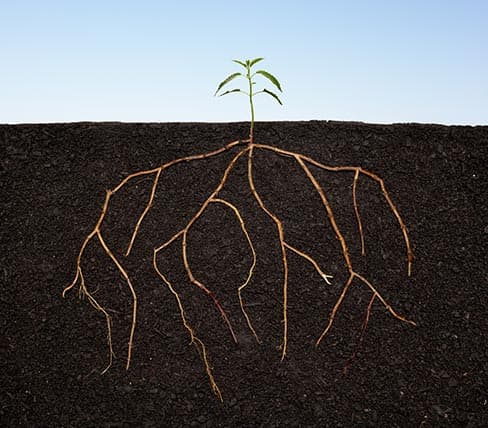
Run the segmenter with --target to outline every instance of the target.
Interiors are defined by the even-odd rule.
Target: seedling
[[[245,94],[249,98],[250,110],[251,114],[250,125],[249,139],[252,144],[253,140],[253,134],[255,118],[255,115],[253,99],[257,94],[266,94],[272,97],[282,106],[282,102],[276,93],[265,88],[258,91],[254,91],[254,87],[255,83],[254,78],[260,75],[267,79],[282,93],[281,85],[277,78],[267,71],[261,69],[254,72],[252,71],[252,67],[263,60],[265,58],[254,58],[256,59],[244,61],[232,60],[247,70],[244,74],[237,72],[230,75],[219,84],[215,94],[216,95],[228,84],[237,78],[245,78],[248,83],[248,91],[236,88],[220,93],[220,96],[235,93]]]
[[[257,58],[252,60],[233,61],[245,69],[245,73],[233,73],[220,83],[215,94],[225,95],[233,93],[243,93],[249,97],[251,119],[248,139],[234,141],[214,151],[178,158],[152,169],[144,170],[128,175],[113,190],[107,190],[105,200],[94,228],[83,241],[76,262],[76,272],[73,282],[63,290],[63,297],[78,283],[80,295],[86,296],[89,303],[105,317],[107,328],[109,360],[104,372],[111,366],[113,358],[112,341],[112,322],[108,311],[95,299],[95,292],[88,289],[84,279],[82,263],[86,247],[92,241],[97,241],[124,278],[132,297],[132,317],[127,353],[126,369],[130,366],[137,322],[137,293],[124,266],[124,258],[130,254],[145,217],[151,209],[159,182],[166,170],[177,164],[185,162],[195,162],[217,156],[225,152],[236,152],[224,171],[218,184],[210,195],[200,206],[185,226],[170,238],[153,249],[152,267],[174,296],[184,326],[200,354],[213,391],[222,399],[222,395],[213,375],[206,347],[189,322],[180,296],[158,262],[158,255],[173,244],[179,244],[186,273],[195,290],[206,294],[222,317],[224,323],[236,343],[237,339],[226,311],[215,294],[193,274],[187,255],[187,240],[193,226],[211,204],[216,204],[231,211],[239,223],[245,239],[244,245],[248,248],[252,258],[245,282],[236,286],[240,308],[250,330],[258,343],[260,339],[247,312],[243,292],[247,286],[251,286],[257,255],[244,217],[237,207],[220,195],[237,162],[246,162],[248,187],[260,209],[273,221],[281,252],[283,298],[282,303],[282,335],[281,356],[283,360],[287,353],[288,327],[288,253],[294,253],[313,266],[318,276],[330,285],[331,275],[303,248],[297,248],[289,239],[282,221],[267,205],[257,188],[254,176],[254,156],[255,151],[271,152],[298,164],[323,205],[323,215],[327,218],[340,245],[344,264],[348,272],[348,277],[337,300],[332,308],[324,329],[316,341],[316,346],[320,344],[332,327],[337,313],[353,282],[364,285],[370,291],[371,295],[361,333],[361,341],[376,298],[398,320],[414,325],[414,322],[397,313],[369,280],[354,269],[346,240],[336,220],[336,214],[332,208],[327,194],[310,167],[336,173],[350,174],[352,182],[352,198],[363,256],[366,248],[357,196],[357,185],[360,178],[370,179],[377,183],[393,215],[397,220],[405,242],[407,271],[410,276],[413,257],[407,229],[381,178],[376,174],[355,166],[331,166],[323,164],[303,154],[256,142],[253,135],[254,127],[254,97],[259,94],[269,95],[282,104],[277,94],[265,88],[254,91],[255,78],[263,77],[281,92],[281,85],[275,77],[265,70],[252,71],[252,67],[264,59]],[[133,228],[130,241],[124,254],[117,256],[102,234],[101,228],[110,205],[111,197],[138,177],[146,177],[153,181],[145,207]],[[225,86],[239,77],[247,80],[249,90],[234,88],[221,92]]]

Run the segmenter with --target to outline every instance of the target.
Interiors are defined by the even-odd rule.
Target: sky
[[[488,0],[367,0],[319,1],[257,0],[225,1],[75,0],[0,0],[0,123],[37,123],[91,121],[154,122],[228,122],[249,120],[249,105],[243,93],[214,98],[216,85],[228,75],[239,70],[233,59],[266,58],[258,65],[276,76],[282,84],[282,106],[263,94],[255,96],[256,121],[334,120],[379,123],[402,123],[409,122],[478,125],[488,125]],[[266,79],[256,79],[256,88],[274,89]]]

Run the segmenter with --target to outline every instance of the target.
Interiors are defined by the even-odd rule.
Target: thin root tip
[[[103,375],[109,370],[110,366],[110,365],[106,367],[100,374]]]
[[[332,284],[329,280],[329,278],[333,278],[333,276],[332,275],[322,274],[322,277],[324,280],[328,285],[332,285]]]
[[[281,358],[281,362],[283,362],[286,356],[286,344],[282,344],[281,346],[282,350]]]
[[[412,253],[410,252],[407,256],[407,267],[408,275],[410,278],[412,269],[412,264],[414,257]]]

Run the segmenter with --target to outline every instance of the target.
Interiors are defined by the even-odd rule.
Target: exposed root
[[[103,238],[99,230],[97,235],[101,244],[103,248],[110,257],[118,269],[125,279],[131,293],[133,302],[132,303],[132,319],[129,339],[128,346],[128,351],[127,355],[126,370],[130,367],[133,344],[134,337],[136,325],[137,313],[137,296],[134,288],[127,273],[113,253],[108,247]]]
[[[158,252],[175,240],[180,236],[182,236],[182,254],[184,266],[190,282],[206,293],[213,301],[214,304],[218,309],[222,317],[226,323],[234,341],[237,342],[237,338],[234,332],[229,319],[225,311],[213,292],[211,292],[208,288],[195,278],[189,264],[187,253],[187,235],[191,227],[204,212],[208,206],[217,196],[224,186],[231,171],[237,161],[248,149],[243,149],[231,160],[225,171],[222,178],[215,189],[202,205],[194,216],[189,221],[186,226],[175,234],[166,242],[156,249]]]
[[[137,234],[141,224],[144,218],[149,211],[152,205],[154,198],[159,179],[160,173],[161,175],[162,168],[158,168],[155,174],[155,178],[154,179],[153,184],[148,202],[143,212],[139,218],[134,229],[132,236],[126,251],[125,256],[129,256],[130,253]]]
[[[345,296],[354,278],[354,274],[351,274],[345,284],[342,291],[333,308],[329,317],[328,323],[326,327],[316,342],[316,346],[318,347],[323,338],[326,336],[332,326],[337,312],[344,299]]]
[[[409,324],[413,326],[417,326],[417,324],[413,321],[406,318],[398,314],[387,302],[372,284],[365,278],[361,275],[357,273],[355,273],[355,277],[356,277],[362,281],[363,283],[367,285],[384,306],[390,313],[392,316],[399,320]]]
[[[206,372],[210,382],[212,389],[217,396],[223,401],[220,389],[218,387],[213,376],[212,370],[208,360],[206,348],[204,344],[196,335],[186,318],[182,303],[179,295],[166,277],[162,273],[159,269],[157,263],[157,257],[158,251],[156,248],[153,253],[153,266],[156,272],[167,286],[175,297],[180,313],[181,318],[184,326],[190,335],[191,341],[195,345],[203,360]]]
[[[407,272],[410,276],[413,255],[407,229],[381,178],[374,174],[359,167],[345,166],[327,166],[302,154],[281,149],[272,146],[254,143],[251,139],[235,141],[219,149],[210,152],[179,158],[155,168],[128,175],[112,190],[107,191],[101,213],[94,228],[83,241],[77,258],[75,279],[63,290],[63,297],[78,283],[80,296],[86,296],[90,304],[106,317],[109,351],[109,363],[103,372],[107,371],[112,364],[113,356],[111,318],[106,310],[87,289],[82,270],[82,259],[87,246],[95,237],[125,280],[132,296],[132,318],[128,345],[126,369],[130,367],[137,320],[137,294],[129,276],[120,259],[110,248],[101,233],[101,227],[108,208],[111,197],[133,179],[142,176],[153,176],[150,194],[144,209],[138,218],[132,231],[130,240],[124,255],[129,257],[143,221],[153,205],[158,185],[163,171],[170,167],[179,163],[206,159],[228,151],[241,144],[246,144],[232,158],[215,188],[183,228],[153,250],[153,267],[157,274],[175,297],[183,325],[188,332],[202,359],[212,390],[222,401],[222,395],[215,381],[205,345],[201,339],[197,337],[187,318],[180,296],[158,266],[157,257],[161,251],[180,239],[183,265],[190,283],[209,296],[222,317],[234,341],[238,341],[226,312],[214,293],[204,284],[196,278],[191,268],[188,256],[188,234],[194,224],[202,215],[211,203],[223,205],[231,210],[238,221],[252,256],[252,262],[245,280],[237,289],[240,308],[249,328],[256,340],[260,343],[259,337],[246,310],[242,293],[251,282],[257,261],[257,255],[246,224],[238,208],[219,195],[235,165],[243,155],[247,154],[247,179],[250,191],[260,208],[275,224],[281,252],[281,260],[283,268],[283,291],[281,360],[285,358],[287,350],[288,330],[288,250],[296,254],[311,264],[322,279],[329,285],[331,276],[323,271],[315,259],[305,252],[291,245],[285,238],[285,231],[283,221],[267,207],[256,187],[253,175],[253,150],[262,150],[271,151],[278,155],[293,159],[301,167],[320,198],[328,220],[340,245],[344,262],[349,274],[340,294],[331,311],[325,328],[315,343],[317,347],[331,329],[335,318],[349,290],[355,279],[370,289],[372,294],[361,330],[358,345],[362,342],[371,313],[374,301],[378,299],[394,318],[416,326],[414,322],[398,314],[380,293],[372,283],[354,269],[345,238],[338,226],[335,216],[324,189],[310,169],[310,166],[333,172],[354,172],[352,184],[352,198],[361,245],[361,255],[365,254],[365,242],[362,223],[357,200],[357,185],[360,177],[365,176],[378,183],[391,211],[399,223],[405,241],[407,256]],[[345,371],[357,352],[357,348],[346,364]]]
[[[346,374],[352,362],[356,356],[361,345],[363,341],[365,333],[369,320],[373,304],[376,298],[376,294],[373,293],[367,308],[366,313],[359,336],[358,342],[353,353],[346,362],[343,368],[343,374]]]
[[[361,243],[361,253],[364,257],[365,253],[365,243],[362,225],[361,219],[357,203],[357,183],[359,176],[359,169],[356,169],[353,182],[353,187],[352,191],[353,197],[353,204],[357,221],[358,227]]]
[[[397,314],[370,282],[366,278],[354,271],[345,239],[338,226],[332,209],[324,191],[304,161],[302,155],[295,155],[294,157],[305,172],[318,193],[321,199],[332,227],[337,238],[340,242],[345,263],[349,272],[349,277],[338,300],[334,306],[327,325],[325,329],[315,344],[318,346],[331,327],[335,316],[354,278],[358,278],[372,290],[373,292],[394,317],[400,320],[411,324],[415,326],[415,323]],[[356,210],[358,223],[361,224],[357,208]],[[357,179],[358,169],[356,167],[355,172],[355,182]],[[410,254],[410,245],[407,245],[408,254]],[[362,237],[362,228],[360,228],[361,235]],[[399,215],[400,221],[403,224]]]
[[[328,274],[324,273],[318,264],[312,257],[305,253],[299,250],[285,242],[284,244],[286,248],[287,248],[304,258],[306,260],[310,262],[325,282],[329,285],[332,285],[328,278],[333,278],[333,276]]]
[[[233,339],[236,344],[237,342],[237,338],[233,330],[232,326],[228,317],[225,311],[222,306],[213,292],[209,290],[206,286],[195,278],[190,268],[187,256],[187,231],[183,231],[182,248],[183,260],[190,282],[199,288],[207,294],[212,300],[214,304],[218,309],[230,332]]]
[[[321,169],[338,172],[343,171],[348,171],[367,176],[377,182],[380,186],[382,193],[386,200],[392,212],[396,218],[401,228],[407,251],[407,272],[410,277],[411,274],[411,265],[414,257],[412,251],[407,229],[400,215],[387,190],[383,180],[379,176],[360,167],[344,166],[331,166],[325,165],[311,158],[301,154],[277,148],[272,146],[259,144],[254,144],[254,147],[272,151],[276,153],[302,160]]]
[[[281,248],[283,268],[283,339],[281,348],[282,350],[282,361],[285,357],[287,348],[287,332],[288,328],[287,317],[287,307],[288,293],[287,289],[288,285],[288,266],[286,248],[284,238],[284,232],[282,222],[267,208],[256,190],[253,178],[252,169],[252,164],[253,146],[251,146],[249,150],[248,163],[248,180],[251,191],[261,208],[273,221],[277,227],[280,246]]]
[[[111,328],[111,318],[107,311],[101,306],[93,296],[86,288],[83,276],[81,269],[79,272],[80,280],[80,292],[82,296],[86,296],[90,304],[97,310],[103,313],[105,317],[107,325],[107,338],[109,349],[109,360],[108,364],[101,374],[107,372],[112,365],[115,355],[113,349],[112,343]]]
[[[252,254],[252,263],[249,269],[248,275],[245,281],[238,289],[238,296],[241,310],[245,318],[249,328],[253,334],[257,342],[261,343],[259,338],[244,307],[244,303],[242,297],[242,292],[249,283],[253,275],[254,269],[256,265],[257,258],[253,243],[248,232],[243,219],[238,209],[234,205],[227,201],[219,198],[211,199],[211,202],[223,204],[231,208],[238,219],[242,230],[245,236]]]

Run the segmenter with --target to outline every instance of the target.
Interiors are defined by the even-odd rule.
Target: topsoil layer
[[[377,426],[381,427],[488,426],[487,265],[488,209],[487,196],[488,128],[408,124],[390,126],[333,122],[257,123],[255,141],[298,152],[330,166],[360,166],[381,176],[409,231],[415,257],[411,277],[407,277],[405,244],[400,228],[377,183],[361,175],[357,184],[357,198],[364,231],[366,255],[362,255],[352,196],[353,172],[327,172],[310,167],[325,191],[348,246],[355,269],[368,278],[397,313],[418,323],[416,328],[393,317],[377,298],[361,347],[356,347],[372,291],[358,280],[353,283],[329,333],[318,347],[314,346],[347,279],[347,267],[319,196],[295,160],[269,151],[255,152],[253,180],[266,206],[283,221],[286,242],[314,257],[326,273],[334,276],[328,286],[309,262],[288,250],[288,351],[281,362],[283,298],[281,253],[276,226],[256,202],[249,189],[245,158],[239,159],[220,196],[239,208],[258,256],[253,278],[243,293],[244,304],[262,343],[255,342],[240,308],[236,289],[246,280],[252,256],[235,214],[223,204],[211,204],[188,233],[188,258],[195,277],[213,291],[228,314],[238,338],[236,345],[211,299],[189,281],[183,267],[180,240],[160,252],[159,265],[181,296],[188,320],[206,344],[215,379],[222,392],[223,404],[212,392],[201,358],[182,324],[176,299],[152,268],[152,250],[183,228],[216,186],[237,148],[208,159],[175,165],[161,175],[152,210],[146,216],[129,258],[122,256],[138,217],[143,211],[151,190],[151,176],[139,176],[113,197],[101,229],[105,239],[130,275],[138,298],[138,318],[131,367],[125,370],[131,315],[131,293],[116,267],[95,239],[88,245],[82,261],[86,286],[111,314],[115,359],[112,368],[101,376],[108,361],[106,319],[73,289],[62,299],[61,292],[74,278],[79,247],[98,221],[107,189],[113,189],[127,174],[155,167],[180,157],[212,151],[247,134],[247,124],[154,124],[92,123],[24,125],[0,125],[1,219],[0,369],[1,383],[0,425],[34,427],[298,426]]]

